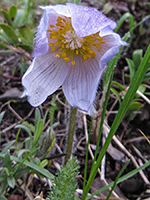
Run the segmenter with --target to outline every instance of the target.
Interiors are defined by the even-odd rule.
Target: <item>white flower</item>
[[[25,93],[28,97],[29,102],[33,106],[37,106],[46,100],[46,98],[57,90],[61,85],[66,98],[71,106],[79,108],[83,110],[88,111],[94,100],[99,82],[106,67],[107,62],[114,57],[115,54],[119,52],[119,48],[127,43],[122,41],[119,35],[112,30],[116,27],[116,23],[106,17],[101,13],[95,9],[74,4],[69,3],[65,5],[60,5],[41,7],[44,11],[44,14],[40,22],[35,40],[34,52],[33,54],[34,58],[29,68],[22,78],[22,83],[25,88]]]

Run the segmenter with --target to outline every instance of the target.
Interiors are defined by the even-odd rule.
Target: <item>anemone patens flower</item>
[[[57,90],[61,85],[66,98],[71,106],[79,108],[83,110],[88,111],[94,100],[99,82],[106,67],[107,62],[118,52],[120,47],[125,44],[117,33],[113,33],[113,29],[117,26],[115,22],[107,18],[101,13],[95,9],[70,3],[65,4],[67,5],[60,5],[41,7],[44,11],[43,17],[41,19],[35,40],[34,52],[33,54],[34,58],[30,66],[22,79],[22,83],[25,88],[25,95],[27,95],[29,101],[32,106],[37,106],[46,100],[46,98]]]

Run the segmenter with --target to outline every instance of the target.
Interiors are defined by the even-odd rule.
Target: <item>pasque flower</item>
[[[106,17],[100,12],[95,9],[70,3],[65,4],[67,5],[59,5],[40,7],[45,11],[38,27],[35,39],[34,53],[33,54],[34,58],[31,64],[21,80],[25,90],[24,94],[28,96],[28,100],[32,106],[37,106],[46,100],[46,98],[57,90],[61,85],[65,96],[70,105],[74,107],[77,107],[83,110],[88,111],[94,100],[99,82],[106,67],[107,62],[112,59],[115,54],[119,52],[119,48],[127,43],[122,41],[119,35],[112,30],[116,27],[116,23]]]

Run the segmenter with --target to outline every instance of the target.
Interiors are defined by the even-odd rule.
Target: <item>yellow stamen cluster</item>
[[[55,57],[58,58],[63,58],[67,64],[67,62],[71,61],[72,66],[76,64],[74,58],[76,56],[81,56],[82,61],[85,61],[90,58],[94,58],[96,55],[97,50],[99,52],[101,48],[100,44],[105,43],[99,35],[99,33],[93,34],[89,36],[83,37],[79,37],[76,33],[72,26],[71,19],[67,17],[63,17],[59,16],[57,19],[57,23],[54,25],[50,25],[50,29],[46,30],[51,34],[49,36],[51,40],[49,44],[51,48],[51,52],[57,51],[56,52]]]

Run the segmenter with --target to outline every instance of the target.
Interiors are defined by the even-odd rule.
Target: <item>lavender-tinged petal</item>
[[[58,16],[63,15],[69,17],[71,16],[67,6],[63,5],[57,5],[53,6],[41,6],[41,7],[44,11],[44,12],[39,25],[37,29],[37,33],[35,39],[35,43],[34,48],[33,57],[41,55],[46,53],[49,49],[48,42],[49,44],[49,33],[47,31],[48,28],[50,28],[49,25],[55,25],[57,20]]]
[[[71,17],[70,11],[66,5],[55,5],[51,6],[52,5],[48,6],[41,6],[39,7],[47,11],[48,13],[52,11],[50,10],[54,10],[57,14],[62,15],[67,17]]]
[[[67,7],[68,6],[70,10],[72,23],[73,27],[78,35],[82,37],[84,37],[98,32],[102,29],[108,26],[110,26],[111,29],[113,29],[116,27],[116,23],[113,21],[107,18],[107,17],[97,10],[93,8],[82,6],[70,3],[67,3]]]
[[[46,11],[44,11],[44,12],[39,25],[37,29],[37,33],[34,42],[35,40],[34,48],[33,57],[41,55],[46,53],[47,52],[49,47],[48,46],[47,30],[48,28],[48,17]]]
[[[122,40],[120,36],[116,33],[112,32],[112,34],[107,35],[107,34],[105,31],[106,36],[103,37],[103,41],[104,39],[105,43],[101,44],[101,48],[100,52],[97,52],[96,58],[100,63],[100,67],[101,69],[105,69],[108,62],[109,61],[119,52],[121,46],[127,45],[127,43]]]
[[[108,26],[106,27],[105,27],[101,30],[99,34],[100,36],[101,37],[112,34],[115,32],[110,28],[112,27]]]
[[[25,89],[25,93],[28,97],[28,99],[29,103],[33,106],[37,106],[44,102],[49,95],[50,95],[58,89],[63,83],[68,73],[68,68],[66,64],[62,59],[58,59],[54,58],[54,53],[48,54],[50,53],[48,53],[41,56],[36,57],[31,64],[27,71],[24,75],[22,79],[22,83]]]
[[[65,94],[67,100],[70,104],[71,106],[80,108],[81,109],[87,111],[89,110],[94,100],[99,81],[104,71],[99,68],[99,63],[94,59],[90,59],[87,61],[82,61],[78,58],[76,58],[76,65],[72,67],[70,72],[68,76],[66,77],[65,81],[62,86],[64,94]]]

